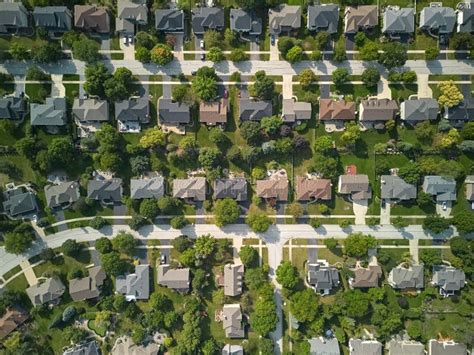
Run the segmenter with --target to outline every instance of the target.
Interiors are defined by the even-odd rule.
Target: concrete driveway
[[[17,96],[17,97],[21,95],[21,93],[25,94],[25,84],[24,79],[25,81],[25,76],[14,76],[15,84],[15,96]]]
[[[449,217],[451,213],[452,207],[452,203],[451,201],[447,201],[446,204],[446,210],[443,209],[443,202],[437,202],[436,205],[436,213],[442,217]]]
[[[176,40],[174,47],[175,55],[175,57],[179,60],[184,60],[183,47],[184,35],[182,34],[175,34],[174,36]]]
[[[270,45],[270,61],[278,61],[279,59],[278,41],[278,38],[275,38],[274,44],[273,46],[270,41]]]
[[[380,223],[381,225],[385,225],[390,224],[390,214],[391,208],[390,201],[386,201],[385,204],[385,207],[383,207],[384,205],[382,204],[381,203],[380,218]]]
[[[365,217],[367,213],[368,209],[368,200],[359,200],[357,201],[353,201],[353,210],[355,217],[355,224],[358,225],[365,225]]]

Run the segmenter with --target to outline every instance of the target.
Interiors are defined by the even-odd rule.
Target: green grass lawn
[[[392,99],[396,100],[399,102],[407,100],[411,95],[416,95],[418,90],[416,84],[390,84],[389,87],[391,89],[392,95]]]
[[[424,50],[431,47],[437,47],[437,43],[435,39],[434,38],[429,36],[422,32],[417,30],[415,36],[414,40],[413,42],[409,44],[408,49],[411,50]],[[417,9],[420,10],[424,7],[418,1],[417,5]],[[444,1],[443,4],[444,6]]]
[[[51,94],[51,84],[26,84],[25,87],[25,92],[27,96],[29,96],[30,100],[34,102],[44,102],[45,98],[50,96]]]

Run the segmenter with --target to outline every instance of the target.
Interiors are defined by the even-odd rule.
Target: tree
[[[335,250],[337,247],[338,243],[336,239],[334,238],[326,238],[328,239],[324,239],[324,243],[327,248],[331,250]]]
[[[207,278],[208,278],[205,270],[203,269],[196,269],[193,274],[192,287],[194,291],[200,292],[209,285]]]
[[[101,264],[105,272],[109,275],[117,276],[120,275],[125,274],[129,267],[128,263],[121,259],[119,254],[116,252],[112,252],[101,255]]]
[[[442,107],[445,106],[449,108],[456,106],[463,101],[464,97],[459,89],[451,79],[450,81],[446,81],[438,83],[437,86],[440,91],[440,95],[438,98],[438,102]]]
[[[355,233],[351,233],[344,241],[345,253],[350,256],[363,257],[367,255],[368,249],[375,248],[377,244],[375,238],[369,235],[365,235],[359,232]]]
[[[110,252],[113,250],[112,243],[109,239],[105,237],[100,237],[102,238],[97,239],[95,243],[95,247],[98,252],[102,254],[105,254]]]
[[[191,103],[192,99],[189,88],[189,86],[185,84],[180,84],[182,85],[177,85],[172,88],[172,99],[177,102],[181,103],[185,102],[186,103]]]
[[[102,97],[105,95],[104,90],[104,84],[107,79],[111,77],[107,69],[103,63],[98,63],[93,65],[87,65],[85,71],[86,81],[84,84],[84,89],[88,94],[92,95],[96,95]]]
[[[283,124],[283,120],[280,117],[276,116],[272,116],[270,117],[266,117],[262,118],[260,125],[261,129],[267,134],[271,136],[275,136],[279,131],[282,124]]]
[[[230,60],[234,62],[238,62],[245,61],[249,59],[249,56],[243,49],[239,48],[234,48],[231,52],[229,58]]]
[[[293,38],[286,36],[280,36],[278,40],[278,49],[282,55],[285,59],[288,52],[295,44],[295,42]]]
[[[156,44],[151,51],[151,61],[159,65],[163,66],[169,63],[173,60],[174,57],[170,47],[164,44]]]
[[[315,37],[316,45],[318,49],[318,50],[323,51],[326,47],[329,42],[330,38],[330,36],[328,32],[324,31],[319,31],[316,35]]]
[[[240,151],[242,160],[250,164],[252,162],[256,160],[260,154],[261,153],[261,149],[255,147],[249,146],[243,146]]]
[[[313,50],[309,56],[310,60],[315,61],[317,61],[322,60],[323,56],[323,53],[319,50]]]
[[[354,41],[357,47],[362,47],[367,41],[367,37],[363,31],[359,31],[355,34],[354,39]]]
[[[64,255],[69,256],[77,256],[80,251],[81,251],[82,247],[79,243],[72,239],[67,239],[61,246],[61,250]]]
[[[392,224],[393,225],[398,229],[404,228],[408,227],[409,224],[408,223],[403,217],[399,216],[396,217],[391,220]]]
[[[380,80],[380,74],[377,68],[373,67],[368,67],[370,68],[365,69],[361,76],[362,80],[366,86],[371,87],[376,86],[377,84]]]
[[[158,215],[159,211],[158,205],[156,200],[154,199],[144,199],[140,204],[140,215],[141,215],[148,219],[152,220]]]
[[[332,157],[323,156],[318,154],[313,157],[313,163],[310,167],[310,171],[317,173],[324,177],[332,180],[336,180],[339,175],[339,162],[336,158]]]
[[[193,242],[185,235],[181,235],[174,239],[173,239],[171,243],[174,249],[175,249],[180,253],[184,252],[185,250],[189,249],[193,246]]]
[[[36,48],[34,52],[33,59],[35,62],[42,63],[50,63],[59,61],[62,58],[63,54],[60,44],[56,42],[49,42]]]
[[[337,62],[341,62],[347,59],[345,47],[345,43],[343,42],[340,42],[336,43],[333,54],[333,59]]]
[[[259,255],[256,249],[248,245],[244,245],[240,250],[239,253],[239,257],[246,268],[250,268],[255,267],[258,265],[259,257]]]
[[[214,212],[215,224],[220,227],[224,226],[228,224],[235,223],[239,217],[240,213],[240,208],[237,202],[233,199],[229,198],[219,200],[215,203]]]
[[[336,87],[340,86],[345,83],[346,83],[349,77],[349,73],[347,69],[345,68],[337,68],[337,69],[333,71],[332,76],[333,82],[336,86]]]
[[[217,354],[220,350],[220,349],[214,338],[210,338],[205,341],[201,349],[203,355],[213,355]]]
[[[214,30],[207,30],[204,34],[204,38],[205,47],[208,48],[221,47],[222,45],[222,37],[220,33]]]
[[[426,217],[423,221],[423,225],[422,225],[424,230],[429,230],[437,234],[441,233],[448,229],[450,226],[449,220],[443,217],[436,215],[431,215]]]
[[[164,215],[175,214],[177,214],[176,213],[180,206],[180,201],[170,196],[162,196],[158,201],[158,206],[160,210]]]
[[[461,135],[464,140],[474,140],[474,122],[466,122],[463,127],[461,131]]]
[[[215,238],[208,234],[207,235],[203,235],[197,238],[194,244],[194,248],[196,253],[196,257],[198,258],[205,259],[212,255],[214,253],[216,246],[216,242]]]
[[[185,227],[188,223],[187,219],[183,216],[176,216],[171,219],[170,222],[171,227],[175,229],[181,229]]]
[[[342,299],[340,300],[346,315],[352,318],[362,318],[367,314],[369,306],[369,300],[367,294],[362,292],[358,290],[350,290],[342,293]]]
[[[307,138],[305,136],[297,134],[293,138],[292,144],[295,149],[299,151],[306,149],[309,147],[309,142]]]
[[[101,58],[101,54],[99,52],[100,46],[95,40],[89,39],[85,36],[82,36],[79,40],[74,42],[72,48],[73,58],[83,61],[87,63],[92,63],[97,61]]]
[[[258,212],[252,211],[250,211],[247,216],[246,221],[246,222],[254,232],[261,233],[266,232],[271,224],[271,221],[266,214]]]
[[[225,59],[224,55],[222,51],[219,47],[214,47],[210,48],[207,54],[207,59],[215,63],[219,62]]]
[[[334,149],[333,139],[330,136],[326,135],[322,135],[315,139],[314,146],[313,146],[315,153],[323,154],[324,155],[329,153],[333,151]]]
[[[144,47],[137,47],[135,53],[135,59],[141,62],[142,63],[149,63],[151,60],[151,54],[150,50]]]
[[[106,224],[107,226],[107,222],[103,217],[99,216],[97,216],[90,220],[89,225],[92,228],[99,230],[105,226]]]
[[[254,8],[257,4],[257,1],[255,0],[236,0],[236,3],[238,7],[245,9],[250,9]]]
[[[134,176],[139,176],[150,169],[150,161],[148,157],[147,156],[139,155],[141,156],[136,156],[131,158],[130,161],[131,171]]]
[[[53,249],[49,248],[48,248],[41,250],[40,256],[41,260],[46,261],[50,261],[54,259],[56,255]],[[1,310],[0,313],[1,315]]]
[[[155,43],[155,38],[154,40],[153,36],[146,32],[142,31],[136,33],[135,38],[135,46],[141,48],[145,48],[149,50],[150,50],[154,47]]]
[[[425,56],[426,60],[436,60],[440,52],[439,48],[434,46],[432,47],[428,47],[425,51]]]
[[[165,133],[160,129],[156,127],[146,129],[143,135],[140,139],[139,144],[142,148],[146,149],[150,149],[165,145],[166,143],[166,133]]]
[[[136,240],[132,235],[122,231],[120,231],[117,235],[112,241],[112,245],[114,249],[115,250],[121,253],[123,253],[131,256],[134,252],[137,245],[137,241]]]
[[[291,63],[295,63],[301,61],[303,58],[303,50],[300,46],[296,45],[295,45],[288,51],[286,55],[286,59]]]
[[[260,338],[258,344],[258,349],[260,354],[263,355],[273,355],[274,353],[274,343],[272,339],[266,338]]]
[[[213,99],[217,96],[217,83],[215,78],[208,76],[196,76],[192,83],[192,89],[195,95],[201,100],[205,101],[209,101]]]
[[[303,88],[308,88],[313,82],[317,80],[317,78],[313,71],[311,69],[307,68],[305,69],[304,69],[299,73],[298,77],[300,84]]]
[[[24,61],[30,59],[30,53],[26,47],[20,43],[16,42],[15,42],[10,45],[10,54],[12,58],[13,59],[19,61]]]
[[[21,254],[28,250],[31,246],[35,238],[33,233],[22,233],[13,231],[5,234],[4,241],[5,250],[9,253],[17,254]]]
[[[250,322],[252,329],[260,335],[265,336],[269,333],[274,330],[278,321],[278,317],[276,313],[276,307],[275,303],[272,298],[261,297],[257,300],[255,304],[254,309],[250,316]]]
[[[359,51],[359,55],[362,60],[369,61],[374,61],[378,60],[379,56],[379,45],[375,42],[368,42],[361,47]]]
[[[420,340],[422,339],[423,331],[423,325],[421,321],[419,320],[413,320],[408,324],[407,329],[407,333],[408,335],[411,339]]]
[[[455,225],[458,231],[459,232],[464,234],[465,233],[469,233],[474,232],[474,215],[472,212],[464,211],[460,211],[462,212],[457,212],[454,214],[453,221],[453,225]],[[450,238],[450,245],[452,245],[451,243],[454,238]],[[454,239],[457,240],[463,239],[461,238],[459,239]]]
[[[213,128],[209,131],[209,140],[213,143],[217,145],[221,145],[226,142],[227,142],[228,139],[223,130],[217,127]]]
[[[451,148],[459,142],[461,138],[459,133],[457,129],[453,128],[450,128],[448,132],[443,134],[439,133],[436,138],[436,142],[439,147],[443,149],[449,149]]]
[[[388,42],[383,45],[383,53],[380,54],[379,59],[379,63],[383,64],[387,69],[391,69],[395,67],[399,67],[405,64],[408,57],[407,52],[407,47],[399,42]]]
[[[421,206],[421,207],[425,207],[429,206],[433,204],[433,199],[431,195],[422,191],[420,191],[417,196],[417,204]]]
[[[205,147],[200,149],[199,154],[198,160],[201,166],[208,169],[212,169],[214,167],[218,165],[220,158],[220,150],[216,148]]]
[[[242,137],[244,139],[249,143],[255,142],[259,137],[260,135],[260,123],[255,121],[246,121],[241,124],[240,129],[240,134]]]
[[[296,220],[303,215],[304,211],[302,205],[296,202],[295,202],[288,205],[287,208],[288,213],[292,215],[294,220]]]
[[[298,273],[297,268],[292,265],[290,261],[282,261],[276,270],[276,278],[277,282],[287,289],[293,289],[297,286],[299,281]]]
[[[430,268],[432,268],[432,266],[441,264],[442,262],[441,254],[441,250],[437,249],[424,249],[420,251],[419,260],[423,263],[425,267]]]
[[[306,323],[310,323],[316,319],[318,311],[318,297],[312,289],[307,288],[302,291],[296,292],[290,297],[290,308],[291,312],[299,322]]]
[[[346,145],[346,147],[354,146],[356,143],[360,138],[360,130],[357,124],[353,122],[350,122],[345,125],[345,130],[340,137],[342,142]]]
[[[274,80],[266,75],[264,71],[257,71],[255,74],[255,79],[256,77],[254,84],[250,88],[251,95],[263,100],[271,100],[274,94],[275,86]]]
[[[466,50],[472,50],[474,47],[474,39],[470,33],[466,32],[459,32],[453,34],[450,39],[450,43],[455,49],[459,50],[463,49]]]
[[[398,175],[407,183],[416,185],[420,179],[421,175],[421,170],[419,165],[415,162],[410,161],[399,169]]]

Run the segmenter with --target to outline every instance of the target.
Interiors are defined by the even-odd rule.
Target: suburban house
[[[191,12],[192,16],[192,27],[194,35],[203,35],[207,30],[211,30],[222,31],[224,28],[224,11],[222,8],[214,7],[200,7],[196,8],[193,8]]]
[[[354,272],[354,278],[349,278],[349,284],[351,288],[367,288],[378,287],[380,277],[382,276],[382,269],[378,264],[375,258],[373,258],[367,267],[363,267],[358,263],[352,271]]]
[[[329,265],[329,263],[325,260],[317,260],[317,263],[308,263],[306,267],[307,269],[307,283],[317,292],[323,295],[328,295],[332,289],[338,287],[340,281],[338,271],[335,267]]]
[[[148,300],[150,291],[149,278],[149,264],[144,264],[142,265],[135,265],[135,272],[130,274],[119,276],[116,277],[116,292],[125,295],[126,301],[144,300]]]
[[[179,292],[185,293],[189,292],[190,288],[190,269],[188,268],[173,269],[167,264],[162,265],[157,265],[157,283],[162,286],[167,287]]]
[[[244,355],[244,352],[242,346],[239,345],[225,344],[223,348],[222,349],[221,355]]]
[[[466,98],[459,104],[453,107],[449,108],[445,108],[444,116],[450,123],[453,127],[458,128],[462,128],[465,123],[474,120],[474,98]]]
[[[419,28],[426,31],[430,33],[443,34],[449,34],[453,32],[456,21],[456,15],[455,10],[449,7],[435,6],[430,6],[422,9],[420,13],[420,17]]]
[[[118,128],[119,132],[134,133],[139,133],[141,130],[141,124],[145,124],[150,122],[150,108],[149,101],[147,97],[141,97],[137,98],[133,98],[115,103],[115,117],[118,124]]]
[[[74,5],[74,26],[79,29],[89,32],[106,33],[110,33],[110,19],[109,14],[106,7],[100,7],[93,5]]]
[[[390,271],[389,276],[387,281],[392,287],[396,289],[407,290],[418,290],[424,288],[424,278],[423,263],[418,265],[411,265],[407,267],[400,265],[394,268]]]
[[[367,175],[355,174],[357,175],[340,175],[338,183],[338,193],[343,195],[347,195],[351,200],[368,200],[372,198],[372,191],[370,186],[369,179]]]
[[[331,125],[336,129],[343,129],[345,122],[351,121],[355,120],[355,109],[356,107],[354,102],[352,102],[341,100],[324,99],[320,99],[319,104],[319,120],[323,122],[327,131]]]
[[[168,33],[183,33],[185,29],[184,21],[185,15],[183,10],[175,9],[159,9],[155,11],[155,26],[156,30],[161,32]]]
[[[324,4],[320,5],[308,5],[307,26],[308,30],[318,32],[324,31],[332,35],[337,34],[338,30],[339,16],[339,6],[336,4]]]
[[[296,200],[305,202],[324,201],[330,201],[332,198],[332,185],[330,179],[322,179],[310,176],[305,177],[303,176],[297,176],[295,186],[296,196]]]
[[[67,208],[73,203],[79,200],[80,196],[80,187],[77,181],[69,181],[67,182],[60,182],[59,184],[47,185],[44,188],[45,195],[46,201],[47,206],[52,209],[59,208]]]
[[[242,293],[244,274],[244,264],[226,264],[224,267],[224,296],[237,296]]]
[[[109,121],[109,105],[107,101],[93,98],[91,99],[85,99],[79,98],[74,100],[72,111],[72,115],[76,124],[78,127],[78,135],[81,137],[87,137],[92,133],[100,129],[101,125]]]
[[[268,10],[269,22],[269,30],[271,35],[289,34],[289,33],[299,29],[301,26],[301,6],[297,6],[284,4],[280,4],[275,7]]]
[[[468,354],[468,351],[466,345],[462,343],[456,343],[455,341],[451,340],[439,341],[435,339],[430,339],[428,343],[428,355],[464,355]]]
[[[385,123],[390,120],[394,120],[398,111],[398,105],[396,101],[384,98],[382,99],[375,99],[361,100],[359,107],[359,123],[363,128],[367,129],[374,128],[379,130],[385,128]]]
[[[367,340],[355,339],[351,338],[349,341],[349,354],[352,355],[382,355],[382,344],[375,340]]]
[[[224,125],[227,121],[227,116],[229,109],[228,100],[224,98],[219,99],[221,100],[209,102],[201,101],[199,108],[199,122],[211,126],[220,125]]]
[[[135,35],[135,27],[139,25],[146,25],[148,22],[148,9],[145,3],[135,3],[129,0],[118,0],[117,5],[117,16],[115,22],[115,30],[126,35]]]
[[[227,198],[231,198],[237,201],[246,201],[248,192],[247,181],[244,177],[235,177],[227,179],[215,179],[213,188],[214,192],[214,198],[217,199]]]
[[[63,351],[63,355],[100,355],[100,349],[97,344],[98,343],[94,340],[86,342],[82,342],[78,344],[73,345],[73,346],[68,348]]]
[[[474,33],[474,0],[466,0],[458,4],[456,12],[457,12],[457,32]]]
[[[164,98],[162,97],[158,99],[158,118],[160,123],[163,124],[177,126],[184,124],[188,124],[190,121],[190,106],[184,103],[175,102],[169,98]]]
[[[383,14],[383,23],[382,32],[387,35],[393,38],[399,37],[401,35],[413,35],[415,28],[415,16],[413,8],[398,8],[389,6],[385,10]]]
[[[26,292],[33,306],[37,306],[45,304],[49,304],[56,305],[60,303],[60,298],[64,293],[66,288],[61,281],[57,278],[53,277],[54,278],[48,278],[34,285],[27,288]]]
[[[130,336],[125,335],[116,339],[116,340],[110,354],[113,355],[158,355],[160,350],[160,345],[152,341],[146,342],[145,344],[139,345],[135,344]]]
[[[29,12],[21,2],[0,2],[0,34],[15,34],[22,30],[30,28],[29,23]]]
[[[163,176],[156,176],[148,178],[131,179],[130,184],[130,197],[135,200],[142,199],[158,199],[164,196],[165,188],[165,182]]]
[[[15,121],[22,121],[24,117],[28,111],[26,101],[21,97],[8,96],[6,97],[0,98],[0,119],[9,119]]]
[[[271,101],[266,101],[254,100],[246,98],[244,99],[240,99],[239,104],[239,117],[241,122],[250,120],[259,121],[263,118],[272,116],[273,110]]]
[[[446,177],[440,176],[434,175],[436,176],[425,176],[423,182],[422,188],[424,192],[436,197],[436,202],[443,202],[454,201],[457,199],[456,194],[456,183],[455,179],[451,177]]]
[[[19,307],[15,306],[15,307],[6,308],[5,312],[0,318],[0,339],[3,339],[15,330],[25,322],[29,317],[28,312]]]
[[[284,178],[272,177],[262,180],[256,180],[256,192],[257,196],[266,200],[271,200],[276,202],[281,201],[288,201],[288,186],[289,182],[286,176]]]
[[[388,355],[425,355],[425,349],[423,344],[419,342],[412,340],[398,340],[392,339],[385,345],[388,350]]]
[[[45,127],[51,133],[57,133],[61,127],[67,124],[67,106],[65,97],[47,97],[44,104],[32,103],[30,105],[30,110],[31,126],[40,126]]]
[[[465,179],[465,188],[466,198],[471,204],[471,210],[474,206],[474,175],[467,175]]]
[[[190,201],[190,202],[203,201],[206,199],[206,179],[203,177],[192,177],[185,179],[177,179],[173,180],[173,197],[182,199]]]
[[[223,327],[225,334],[226,338],[242,338],[245,336],[245,332],[244,327],[242,322],[243,316],[241,309],[240,304],[224,304],[222,311],[222,315]]]
[[[250,11],[242,9],[238,9],[230,8],[230,29],[233,31],[238,33],[242,36],[259,36],[262,32],[262,22],[261,18],[256,15],[254,11]]]
[[[431,284],[435,286],[439,287],[439,291],[440,295],[446,297],[454,295],[458,291],[465,286],[466,280],[465,273],[461,270],[455,268],[451,266],[441,265],[434,265],[433,268],[433,274]]]
[[[282,106],[282,112],[281,119],[286,123],[293,123],[297,122],[298,123],[302,121],[307,121],[311,119],[312,107],[311,103],[305,102],[296,101],[292,98],[290,99],[283,99]]]
[[[69,280],[69,293],[73,301],[82,301],[88,299],[92,299],[96,298],[100,296],[100,290],[105,281],[107,276],[105,272],[101,266],[96,266],[88,269],[89,276],[81,278],[76,278]]]
[[[4,213],[11,218],[21,218],[30,216],[38,211],[38,206],[35,194],[33,191],[23,186],[11,186],[7,185],[7,189],[3,193],[3,213]]]
[[[375,5],[363,5],[355,7],[349,6],[346,7],[344,19],[345,23],[344,32],[346,34],[354,34],[359,31],[366,31],[371,29],[378,25],[378,7]]]
[[[46,6],[44,7],[34,7],[33,11],[33,15],[34,23],[37,28],[43,28],[47,30],[50,34],[62,33],[71,30],[72,26],[72,15],[69,9],[65,6]]]
[[[339,342],[335,337],[327,338],[321,336],[319,337],[314,337],[308,340],[310,347],[310,355],[339,355],[340,353]]]
[[[400,119],[405,122],[411,125],[415,125],[416,123],[428,120],[433,121],[437,118],[439,111],[439,106],[437,100],[430,98],[421,98],[417,99],[411,99],[403,101],[400,105]]]
[[[110,205],[121,201],[123,192],[122,179],[118,178],[111,178],[113,179],[101,180],[89,180],[87,188],[87,198],[95,200],[102,202],[101,203]]]
[[[390,203],[401,201],[407,201],[416,198],[417,194],[417,190],[416,186],[408,183],[398,176],[392,175],[382,175],[380,179],[381,179],[381,198],[385,200],[389,200]]]

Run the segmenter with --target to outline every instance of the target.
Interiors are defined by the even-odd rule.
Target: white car
[[[199,45],[201,49],[204,49],[205,48],[204,43],[204,41],[202,40],[200,40]]]
[[[123,39],[123,44],[127,45],[128,41],[128,40],[127,36],[124,36]]]
[[[444,202],[442,204],[442,210],[445,211],[447,210],[447,204],[448,203]]]

